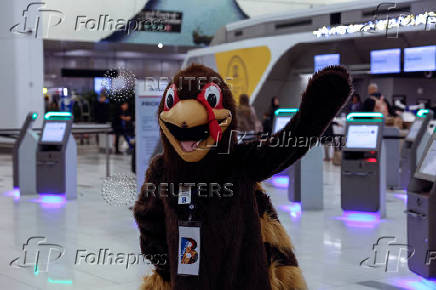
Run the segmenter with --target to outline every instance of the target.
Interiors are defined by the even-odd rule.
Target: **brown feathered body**
[[[316,74],[310,81],[302,99],[300,110],[290,122],[279,132],[271,138],[249,143],[237,144],[235,132],[235,107],[230,90],[219,75],[209,68],[199,65],[193,65],[175,75],[173,82],[179,87],[178,92],[180,100],[194,99],[200,92],[202,88],[187,84],[186,78],[213,78],[223,91],[223,107],[230,111],[233,117],[230,126],[224,132],[217,146],[210,150],[205,157],[196,162],[187,162],[180,157],[162,132],[163,153],[155,157],[150,164],[146,174],[146,183],[170,183],[177,187],[179,183],[216,183],[222,185],[227,184],[232,191],[231,195],[222,189],[219,194],[206,197],[192,194],[194,207],[192,219],[201,222],[201,252],[199,276],[185,276],[177,275],[178,248],[178,221],[187,219],[189,213],[186,207],[179,207],[176,196],[159,194],[150,196],[144,186],[133,211],[140,230],[140,246],[143,254],[166,254],[168,259],[165,265],[156,265],[156,270],[153,275],[145,278],[143,289],[178,289],[182,290],[237,289],[261,290],[272,289],[305,289],[306,285],[299,267],[289,238],[280,222],[267,194],[262,190],[259,183],[291,165],[305,154],[311,146],[297,146],[291,142],[285,146],[274,146],[277,140],[320,136],[346,101],[351,92],[349,76],[343,67],[330,67]],[[163,99],[157,116],[165,109]]]

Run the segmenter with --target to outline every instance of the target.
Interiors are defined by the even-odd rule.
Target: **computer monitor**
[[[400,73],[401,69],[401,48],[394,48],[396,49],[372,50],[370,53],[370,70],[372,74]]]
[[[379,127],[378,125],[355,124],[357,125],[349,125],[348,128],[346,138],[346,149],[351,149],[372,150],[376,150],[378,145]]]
[[[320,55],[315,55],[314,58],[314,70],[315,72],[321,70],[325,67],[331,65],[339,65],[340,63],[340,54],[322,54]]]
[[[404,48],[404,72],[430,71],[436,71],[436,46],[424,46],[420,47]]]
[[[409,133],[406,138],[407,141],[414,141],[416,138],[419,131],[423,124],[423,120],[419,119],[417,119],[412,125],[410,129]]]
[[[41,138],[41,142],[44,143],[56,143],[60,144],[64,140],[66,129],[67,123],[65,122],[50,121],[46,121],[43,130]]]
[[[420,179],[424,179],[429,181],[434,182],[436,181],[436,135],[433,135],[433,137],[430,142],[430,143],[427,147],[420,164],[415,175],[416,178]]]
[[[274,123],[273,133],[276,133],[283,128],[284,128],[287,123],[291,120],[291,116],[277,116]]]

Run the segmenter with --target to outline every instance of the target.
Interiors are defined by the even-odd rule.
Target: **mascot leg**
[[[153,274],[149,276],[144,277],[144,279],[143,283],[140,288],[140,290],[169,290],[171,289],[170,284],[170,282],[164,281],[162,277],[154,271]]]
[[[259,212],[262,237],[267,255],[267,257],[269,268],[269,277],[272,290],[303,290],[307,289],[307,286],[294,254],[292,245],[289,237],[278,219],[277,214],[273,207],[269,198],[263,191],[259,185],[256,189],[256,196]]]

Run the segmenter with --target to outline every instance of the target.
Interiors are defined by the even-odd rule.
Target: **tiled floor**
[[[100,193],[105,171],[104,155],[92,150],[80,150],[78,165],[78,200],[56,203],[39,202],[35,197],[14,197],[12,192],[11,159],[9,155],[0,155],[0,207],[0,247],[0,289],[137,289],[144,274],[150,271],[150,267],[142,262],[130,266],[126,269],[125,261],[120,258],[117,264],[102,263],[92,264],[93,254],[88,256],[88,263],[75,264],[77,250],[84,254],[97,253],[101,249],[120,254],[139,253],[138,233],[131,212],[125,207],[112,207],[104,201]],[[359,216],[356,220],[343,218],[340,206],[340,180],[339,169],[325,162],[324,173],[324,199],[325,209],[321,211],[308,211],[301,214],[288,204],[286,191],[265,183],[265,187],[271,195],[282,222],[291,236],[296,249],[297,256],[311,290],[312,289],[436,289],[436,284],[422,279],[408,271],[406,263],[400,262],[398,271],[385,272],[383,268],[375,268],[360,266],[360,262],[371,254],[372,245],[382,236],[394,236],[400,244],[406,242],[406,227],[404,211],[405,207],[404,194],[389,192],[387,198],[387,218],[380,220],[366,220]],[[22,254],[23,245],[30,237],[41,236],[47,238],[47,243],[62,245],[65,255],[50,264],[46,273],[41,265],[41,269],[13,267],[9,265],[12,260]],[[111,156],[112,172],[128,173],[130,168],[130,156]],[[56,257],[56,250],[49,256]]]

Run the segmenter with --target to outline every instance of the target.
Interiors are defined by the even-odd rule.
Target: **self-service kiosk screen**
[[[418,171],[419,173],[434,177],[433,178],[433,181],[436,177],[436,139],[433,139],[433,141],[427,152],[421,165]]]
[[[346,147],[348,148],[377,149],[377,142],[379,126],[375,125],[349,125],[347,134]]]
[[[277,117],[274,124],[273,133],[275,133],[284,128],[286,124],[290,121],[291,117],[289,116],[281,116]]]
[[[67,122],[47,122],[44,127],[41,140],[43,142],[61,142],[63,139],[65,134]]]
[[[413,124],[410,130],[408,135],[407,135],[406,139],[411,141],[415,140],[419,131],[422,126],[423,122],[422,120],[416,120]]]

